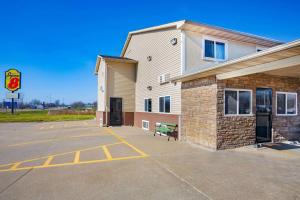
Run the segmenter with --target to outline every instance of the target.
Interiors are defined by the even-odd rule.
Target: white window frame
[[[226,116],[253,116],[253,91],[249,89],[239,89],[228,88],[224,89],[224,106],[223,104],[224,114]],[[225,96],[225,92],[227,91],[236,91],[237,93],[237,114],[226,114],[225,109],[225,103],[226,105]],[[241,91],[245,91],[250,92],[250,113],[248,114],[239,114],[239,92]]]
[[[144,98],[144,112],[145,112],[151,113],[153,110],[153,103],[152,98]],[[148,109],[147,110],[146,112],[145,110],[145,100],[148,100],[151,99],[151,112],[148,111]],[[148,107],[148,103],[147,105],[147,109]]]
[[[163,96],[159,96],[158,99],[158,113],[162,113],[169,114],[171,113],[171,103],[172,99],[170,95],[167,95]],[[170,97],[170,112],[165,112],[165,97]],[[160,104],[159,99],[162,97],[164,97],[164,112],[160,112]]]
[[[216,61],[227,61],[228,59],[228,41],[212,37],[207,36],[203,36],[202,41],[202,58],[203,60]],[[205,57],[205,40],[215,41],[214,42],[214,58],[209,57]],[[216,42],[219,42],[224,43],[225,47],[225,59],[217,59],[216,56]]]
[[[296,92],[282,92],[278,91],[277,93],[276,91],[276,115],[279,116],[297,116],[298,114],[298,93]],[[296,113],[294,114],[288,114],[287,111],[287,98],[288,94],[295,95],[296,95]],[[284,94],[286,96],[285,103],[285,109],[286,107],[285,113],[287,114],[278,114],[277,111],[278,113],[277,104],[277,94]]]
[[[150,124],[149,121],[145,120],[142,120],[142,129],[146,130],[150,130],[149,129]],[[145,128],[144,126],[144,122],[148,123],[148,128]]]

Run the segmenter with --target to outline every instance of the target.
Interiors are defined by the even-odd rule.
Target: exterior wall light
[[[148,56],[147,59],[149,62],[152,60],[152,56]]]
[[[147,86],[147,88],[150,92],[152,90],[152,86]]]
[[[170,42],[173,46],[177,44],[177,38],[173,38]]]

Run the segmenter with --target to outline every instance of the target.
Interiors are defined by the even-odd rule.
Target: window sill
[[[298,114],[276,114],[276,116],[281,117],[287,117],[298,116]]]
[[[252,117],[255,115],[253,114],[226,114],[223,116],[228,117]]]
[[[218,59],[206,57],[203,58],[204,61],[217,62],[225,62],[228,60],[224,59]]]

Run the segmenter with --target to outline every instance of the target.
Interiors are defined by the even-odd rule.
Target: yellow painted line
[[[70,136],[70,138],[76,138],[85,137],[98,136],[102,136],[103,134],[96,133],[94,134],[88,134],[82,135]]]
[[[137,152],[141,155],[144,156],[148,156],[146,153],[139,149],[129,143],[124,139],[120,136],[115,133],[112,129],[108,128],[107,127],[107,131],[110,133],[119,140],[121,141],[128,146]]]
[[[32,144],[42,143],[54,141],[56,139],[44,139],[46,140],[41,140],[29,142],[18,143],[16,144],[8,145],[8,147],[13,147],[25,145]]]
[[[83,149],[79,150],[62,153],[45,156],[37,158],[14,163],[0,165],[0,166],[4,166],[13,165],[12,167],[8,169],[4,169],[0,170],[0,172],[13,171],[31,169],[47,168],[51,167],[66,166],[81,164],[96,163],[112,161],[120,160],[124,160],[140,158],[144,158],[148,156],[147,154],[133,145],[129,143],[124,139],[120,136],[116,134],[113,130],[109,129],[106,129],[108,133],[109,133],[119,140],[120,142],[103,145],[100,145]],[[119,144],[124,144],[128,146],[140,154],[139,156],[134,156],[122,157],[112,158],[112,157],[107,147],[110,146],[117,145]],[[99,149],[97,148],[102,148],[106,156],[106,159],[99,160],[81,161],[80,160],[80,152],[82,151],[86,151],[94,149]],[[74,162],[68,163],[54,164],[50,164],[50,163],[55,156],[59,156],[69,154],[71,153],[75,153],[75,155]],[[19,168],[18,166],[22,163],[30,162],[33,161],[41,159],[45,159],[46,157],[47,159],[43,165],[27,167],[23,167]]]
[[[107,147],[105,145],[103,146],[102,147],[102,148],[105,154],[107,159],[110,160],[112,160],[112,157]]]
[[[55,156],[49,156],[48,158],[43,165],[45,167],[49,166],[54,157]]]
[[[9,166],[14,164],[16,163],[10,163],[8,164],[0,164],[0,168],[1,167]]]
[[[72,138],[90,137],[93,136],[100,136],[102,135],[98,133],[96,134],[81,135],[66,137],[64,137],[53,139],[38,140],[29,142],[18,143],[16,144],[8,145],[8,147],[13,147],[27,145],[33,144],[44,143],[56,141],[60,141]]]
[[[124,141],[125,144],[130,147],[143,156],[147,156],[148,155],[144,152],[140,150],[126,141]]]
[[[12,169],[8,169],[0,170],[0,172],[16,171],[23,170],[34,169],[38,169],[54,167],[69,166],[83,164],[89,164],[105,162],[115,161],[122,160],[136,159],[140,158],[144,158],[147,156],[129,156],[127,157],[123,157],[113,158],[110,160],[106,159],[98,160],[82,161],[77,163],[70,163],[54,164],[46,166],[43,165],[30,167],[25,167]]]
[[[49,157],[50,156],[58,156],[74,153],[78,151],[86,151],[95,149],[99,149],[104,145],[97,145],[99,146],[95,146],[87,148],[74,151],[72,151],[61,153],[49,155],[45,156],[32,159],[24,160],[20,162],[23,163],[39,160],[42,159],[45,159]],[[115,145],[122,144],[122,142],[118,142],[116,143],[108,144],[105,146],[111,146]],[[15,163],[1,164],[0,165],[1,166],[5,166],[12,165],[17,163],[19,162],[13,162]]]
[[[79,163],[80,161],[80,151],[76,151],[74,161],[74,163]]]
[[[16,163],[8,170],[13,170],[17,169],[17,167],[22,163],[20,162]]]

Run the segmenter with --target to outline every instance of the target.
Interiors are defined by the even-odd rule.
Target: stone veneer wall
[[[296,139],[300,140],[300,134],[293,134],[290,130],[294,127],[300,127],[300,79],[288,77],[273,76],[264,74],[256,74],[252,75],[224,80],[216,80],[215,77],[202,78],[182,83],[182,109],[181,138],[191,142],[203,145],[215,149],[223,149],[234,148],[256,143],[256,88],[272,88],[273,94],[272,100],[273,110],[272,123],[274,132],[274,141],[290,139]],[[253,116],[224,116],[224,88],[245,89],[251,89],[253,93],[252,104]],[[298,116],[276,116],[276,91],[287,92],[298,92]]]
[[[272,107],[273,113],[272,117],[273,135],[275,142],[282,140],[291,139],[291,137],[300,139],[300,135],[291,135],[290,129],[294,127],[300,126],[300,79],[288,77],[284,77],[261,74],[252,75],[218,81],[218,101],[217,130],[218,134],[217,141],[217,149],[223,149],[239,147],[255,143],[256,133],[256,88],[272,88],[273,93],[272,100]],[[252,103],[253,107],[253,116],[249,117],[241,117],[237,116],[231,117],[224,116],[224,88],[247,89],[251,89],[253,93]],[[298,92],[298,116],[276,116],[276,92]]]
[[[210,148],[216,149],[216,145],[217,137],[216,133],[217,127],[216,129],[217,122],[216,124],[217,107],[216,109],[217,101],[217,86],[216,81],[214,77],[211,77],[203,79],[199,79],[192,81],[182,83],[182,109],[181,138],[184,140],[189,141],[193,143],[200,144]]]
[[[224,88],[247,89],[252,89],[247,86],[242,84],[243,82],[247,83],[246,79],[240,82],[237,79],[232,82],[228,81],[218,81],[217,108],[217,149],[223,149],[234,148],[254,144],[256,140],[256,117],[254,114],[251,116],[225,116],[224,111]],[[254,97],[253,98],[253,107],[255,104]],[[253,94],[254,95],[254,91]]]

